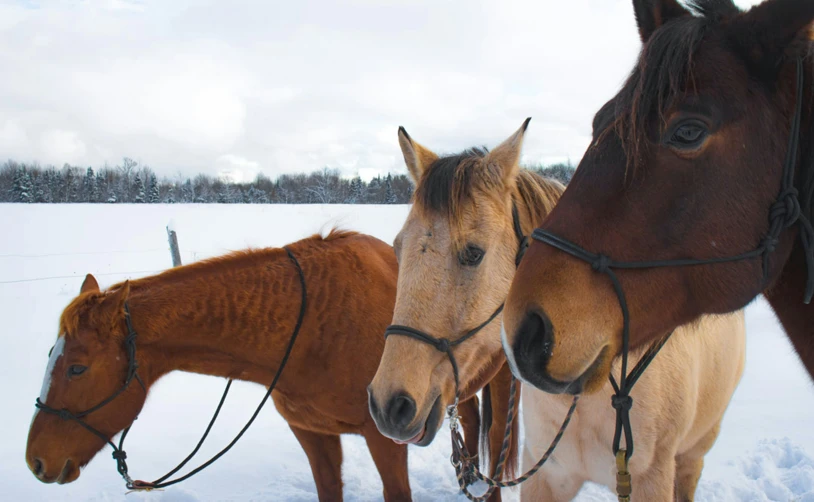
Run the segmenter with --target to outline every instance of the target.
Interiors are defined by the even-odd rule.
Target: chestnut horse
[[[814,16],[812,0],[769,0],[744,13],[729,0],[695,0],[686,7],[674,0],[633,0],[643,46],[639,61],[621,91],[595,115],[592,142],[561,200],[538,231],[511,288],[504,317],[508,349],[515,352],[519,373],[550,392],[591,392],[600,389],[627,336],[631,348],[643,346],[704,314],[735,312],[763,293],[773,308],[810,375],[814,377],[814,306],[808,304],[814,284],[814,230],[811,226],[814,185],[814,144],[811,140],[814,105],[811,29]],[[619,307],[625,297],[629,316]]]
[[[268,385],[280,364],[301,307],[302,288],[298,270],[283,248],[243,251],[169,270],[157,275],[118,284],[102,292],[94,278],[88,274],[79,294],[62,313],[57,341],[51,354],[40,399],[52,409],[66,409],[75,414],[92,407],[119,389],[127,371],[125,305],[129,310],[137,341],[138,374],[145,388],[134,383],[109,403],[86,416],[83,421],[109,439],[132,424],[144,404],[147,390],[162,376],[176,370],[219,376]],[[407,469],[407,449],[380,434],[368,413],[366,387],[375,371],[384,346],[382,332],[391,318],[396,289],[397,265],[392,248],[374,237],[348,232],[333,231],[325,237],[315,236],[287,246],[298,262],[306,284],[307,298],[301,330],[272,396],[276,408],[288,424],[308,456],[320,501],[342,501],[340,434],[361,434],[381,475],[385,501],[411,500]],[[34,475],[44,482],[72,483],[83,468],[106,444],[74,421],[63,421],[56,414],[36,413],[29,432],[26,460]],[[464,405],[467,442],[477,447],[479,414],[475,399]],[[496,420],[496,427],[504,427],[505,421]],[[502,400],[509,395],[505,387]]]
[[[515,273],[518,237],[530,233],[552,209],[563,191],[563,186],[517,166],[528,121],[521,129],[491,152],[474,148],[456,156],[438,157],[400,130],[400,141],[408,167],[416,185],[413,207],[394,244],[400,267],[394,322],[452,340],[490,317],[506,296]],[[630,464],[634,479],[632,500],[660,501],[692,501],[703,464],[703,459],[717,437],[723,415],[742,374],[745,355],[745,335],[743,311],[728,316],[705,317],[694,326],[685,326],[664,347],[632,394],[638,406],[632,410],[632,421],[637,433],[637,455]],[[521,500],[572,501],[587,480],[616,488],[613,450],[614,416],[609,404],[613,389],[607,380],[601,392],[580,398],[570,424],[548,463],[521,486]],[[439,391],[448,405],[453,388],[447,356],[408,337],[390,336],[372,386],[372,396],[385,400],[395,389],[421,404],[415,418],[420,423]],[[524,430],[523,471],[530,469],[549,447],[573,401],[569,396],[549,395],[524,385],[522,393]],[[503,361],[498,316],[488,327],[455,348],[461,381],[467,384],[485,376],[495,360]],[[385,423],[374,414],[381,429],[392,433]]]

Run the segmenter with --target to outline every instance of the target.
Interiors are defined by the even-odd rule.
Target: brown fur
[[[177,370],[269,384],[293,330],[300,307],[301,289],[297,272],[283,249],[263,249],[238,252],[170,270],[154,276],[117,284],[103,292],[89,275],[79,295],[63,310],[59,331],[65,335],[65,351],[54,369],[47,404],[77,412],[91,407],[116,390],[125,371],[123,304],[127,300],[138,336],[137,355],[140,375],[149,389],[162,375]],[[308,456],[321,501],[342,500],[340,434],[360,434],[364,436],[383,481],[385,501],[411,500],[407,471],[407,449],[380,435],[369,416],[365,388],[373,375],[384,346],[382,334],[391,316],[395,296],[397,265],[391,247],[375,238],[351,232],[333,231],[325,237],[315,236],[289,245],[302,266],[309,296],[303,326],[287,365],[272,396],[275,407],[286,420]],[[47,482],[71,482],[105,444],[74,423],[39,412],[30,428],[26,458],[30,467],[37,458],[44,466],[40,479]],[[86,418],[89,424],[112,436],[131,424],[147,397],[135,383],[121,397]],[[477,449],[477,407],[466,403],[462,408],[467,439],[474,438]],[[69,380],[64,377],[69,364],[83,364],[90,368],[82,375]]]

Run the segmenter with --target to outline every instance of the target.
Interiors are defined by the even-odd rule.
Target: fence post
[[[172,223],[172,222],[165,228],[167,229],[168,237],[172,259],[173,267],[181,266],[181,259],[177,236],[176,232]]]

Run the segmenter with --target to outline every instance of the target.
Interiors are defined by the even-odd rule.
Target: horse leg
[[[481,425],[481,416],[479,406],[479,400],[476,394],[469,399],[459,404],[459,410],[460,422],[464,435],[464,443],[469,455],[479,461],[479,436]],[[473,476],[466,476],[467,483],[474,483],[477,479]]]
[[[696,489],[701,476],[704,464],[704,456],[712,447],[720,432],[720,421],[694,446],[686,452],[676,457],[676,466],[675,493],[677,502],[693,502]]]
[[[637,477],[633,475],[632,482],[632,491],[630,499],[632,501],[673,502],[675,495],[675,486],[676,464],[674,456],[668,454],[663,458],[656,458],[646,473]]]
[[[460,421],[464,434],[464,442],[468,452],[472,456],[477,456],[479,452],[479,433],[481,425],[481,420],[478,397],[475,395],[469,399],[460,403],[459,408]]]
[[[382,480],[383,488],[383,497],[385,502],[408,502],[412,500],[408,474],[407,459],[407,446],[397,444],[390,439],[384,436],[376,429],[375,425],[370,425],[363,432],[368,448]]]
[[[308,457],[317,490],[318,498],[320,502],[336,501],[341,502],[343,498],[343,484],[341,476],[342,450],[339,435],[329,435],[317,433],[295,427],[288,424]]]

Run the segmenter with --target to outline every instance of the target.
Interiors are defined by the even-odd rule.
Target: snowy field
[[[184,263],[251,246],[281,246],[337,224],[392,242],[407,213],[406,206],[74,205],[0,205],[0,369],[0,393],[4,404],[0,424],[0,499],[12,501],[92,500],[97,501],[194,501],[203,500],[258,501],[316,501],[316,493],[306,457],[283,421],[269,404],[244,438],[231,452],[198,477],[162,492],[126,495],[108,447],[84,469],[78,482],[64,486],[40,484],[26,468],[24,454],[27,431],[61,310],[77,294],[85,273],[93,272],[103,287],[126,278],[152,274],[171,266],[164,226],[174,219]],[[746,372],[728,412],[719,439],[708,458],[697,501],[814,501],[814,408],[814,390],[766,303],[760,300],[747,309],[748,350]],[[225,383],[212,377],[175,373],[157,383],[127,442],[129,468],[135,478],[150,479],[169,470],[192,449],[216,405]],[[411,485],[416,501],[466,500],[456,494],[455,475],[449,463],[449,441],[442,434],[430,448],[410,447]],[[381,500],[381,484],[362,438],[344,437],[344,474],[346,501]],[[263,394],[261,386],[241,383],[234,386],[222,416],[201,453],[202,460],[228,442],[247,419]],[[584,489],[578,501],[615,501],[609,492],[594,486]]]

